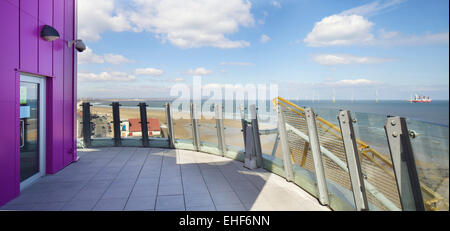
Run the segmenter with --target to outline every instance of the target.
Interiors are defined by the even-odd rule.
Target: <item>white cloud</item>
[[[112,64],[117,65],[124,63],[133,63],[136,61],[128,59],[121,55],[115,54],[105,54],[104,57],[105,61]]]
[[[136,69],[135,74],[138,75],[142,75],[155,76],[159,76],[163,74],[164,72],[165,71],[153,68],[139,68],[141,69]]]
[[[135,76],[126,73],[114,71],[112,72],[101,72],[100,74],[90,73],[78,73],[78,79],[81,81],[127,81],[131,81],[136,79]]]
[[[272,0],[271,5],[278,8],[281,8],[281,4],[277,1],[273,1]]]
[[[258,23],[262,25],[263,24],[265,24],[265,21],[268,15],[268,12],[266,11],[264,11],[262,12],[263,18],[259,19],[258,22]]]
[[[254,65],[253,63],[247,62],[221,62],[220,65],[221,65],[225,66],[223,65],[238,66],[247,66]]]
[[[96,54],[88,47],[87,46],[86,50],[78,55],[78,63],[80,64],[84,64],[93,63],[100,64],[104,63],[104,60],[102,56]]]
[[[125,12],[118,10],[118,6],[117,8],[114,0],[78,0],[78,36],[82,39],[88,41],[96,41],[101,38],[100,34],[106,31],[122,32],[133,29],[130,25]]]
[[[333,66],[333,65],[348,64],[373,64],[394,61],[394,59],[382,58],[374,57],[360,56],[356,56],[344,54],[319,54],[313,56],[313,60],[318,63],[322,65]]]
[[[366,17],[369,17],[395,9],[399,5],[407,0],[389,0],[384,2],[377,1],[351,9],[324,18],[315,24],[313,29],[303,41],[310,47],[342,46],[359,45],[368,45],[372,46],[387,45],[418,45],[441,44],[448,44],[449,39],[448,32],[431,34],[430,32],[424,35],[403,35],[399,32],[393,31],[388,32],[383,29],[379,30],[378,35],[373,32],[374,23],[370,22]]]
[[[227,38],[226,35],[232,34],[237,32],[240,26],[247,27],[254,25],[254,20],[250,11],[251,5],[250,1],[238,0],[199,0],[195,1],[179,0],[166,1],[160,0],[149,1],[145,0],[134,0],[136,11],[130,13],[130,20],[136,27],[136,31],[149,31],[155,33],[163,41],[167,41],[176,46],[182,48],[192,48],[208,46],[222,48],[233,48],[248,47],[250,43],[242,40],[234,41]]]
[[[319,22],[316,23],[313,29],[304,40],[308,46],[316,47],[341,45],[342,46],[358,44],[369,44],[375,39],[371,31],[372,27],[374,24],[363,17],[358,15],[333,15],[324,18]]]
[[[202,67],[199,67],[199,68],[187,70],[184,74],[189,75],[207,75],[212,74],[212,71],[210,70],[208,70]]]
[[[387,32],[383,30],[379,30],[379,39],[375,43],[375,45],[396,46],[409,46],[418,45],[449,44],[449,32],[437,33],[433,34],[429,33],[422,35],[404,35],[398,32]]]
[[[260,42],[264,44],[265,43],[271,40],[272,39],[268,36],[264,34],[263,34],[260,39]]]
[[[390,0],[379,3],[381,2],[379,1],[375,1],[371,3],[367,4],[347,10],[344,11],[339,14],[341,15],[353,15],[370,16],[368,17],[373,16],[384,12],[389,11],[396,7],[398,5],[406,1],[407,0]]]
[[[102,64],[106,62],[111,64],[118,65],[122,63],[133,63],[136,61],[125,58],[123,55],[115,54],[107,54],[102,56],[102,55],[95,54],[88,46],[87,49],[83,52],[78,55],[78,63],[81,64]]]

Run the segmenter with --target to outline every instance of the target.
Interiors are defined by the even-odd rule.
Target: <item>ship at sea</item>
[[[426,96],[420,96],[416,94],[415,95],[413,99],[412,95],[409,101],[411,103],[429,103],[433,100],[430,97]]]

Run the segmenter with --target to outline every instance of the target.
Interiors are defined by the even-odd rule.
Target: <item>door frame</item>
[[[20,183],[20,191],[25,189],[34,183],[40,178],[45,175],[46,171],[46,79],[45,77],[29,74],[20,73],[19,89],[20,87],[20,82],[26,82],[39,84],[39,116],[39,172]],[[20,158],[20,150],[19,152],[19,160]],[[20,102],[19,105],[20,108]],[[20,167],[20,161],[19,164]],[[19,172],[20,175],[20,169]]]

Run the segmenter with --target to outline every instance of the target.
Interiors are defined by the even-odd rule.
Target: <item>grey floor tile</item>
[[[211,205],[212,206],[200,206],[188,207],[187,206],[186,211],[216,211],[215,207]]]
[[[157,197],[156,206],[155,210],[163,211],[167,211],[167,210],[171,211],[173,210],[174,211],[185,210],[184,199],[182,195],[177,195],[173,196],[159,196]]]
[[[232,204],[237,204],[241,203],[238,197],[235,193],[231,191],[232,192],[211,192],[211,195],[215,205]]]
[[[1,210],[10,211],[33,211],[34,209],[34,204],[30,203],[26,203],[28,204],[8,204],[1,207],[0,208],[0,212]]]
[[[139,186],[135,186],[132,191],[130,195],[130,197],[143,197],[152,196],[157,194],[157,187],[155,186],[156,187]]]
[[[126,205],[124,210],[129,211],[144,211],[153,210],[155,209],[156,195],[152,196],[144,197],[130,197]]]
[[[227,183],[220,182],[222,183],[217,182],[218,183],[214,182],[210,183],[207,183],[208,190],[211,192],[232,192],[233,190],[231,186]]]
[[[212,206],[214,205],[210,195],[209,193],[197,193],[195,194],[186,194],[184,195],[185,199],[186,207],[190,207],[207,206]]]
[[[96,204],[98,200],[73,200],[71,201],[66,203],[61,210],[64,211],[91,211],[94,207]]]
[[[102,199],[121,198],[127,198],[130,196],[132,189],[132,187],[109,187],[102,196]]]
[[[93,210],[96,211],[122,211],[124,208],[127,201],[127,198],[115,198],[113,199],[103,199],[99,200]]]
[[[159,183],[159,178],[138,178],[136,182],[134,187],[157,187]]]
[[[184,194],[192,194],[205,193],[209,193],[208,188],[203,184],[204,185],[198,184],[200,185],[190,184],[184,184],[183,186]]]
[[[183,194],[183,189],[181,184],[175,184],[171,185],[160,185],[158,189],[158,195],[179,195]]]
[[[34,210],[37,211],[60,211],[63,207],[65,204],[65,202],[51,202],[47,203],[43,203],[35,204],[34,206]]]
[[[103,189],[99,188],[90,188],[88,187],[83,189],[77,193],[75,195],[72,199],[73,200],[99,200],[102,196],[106,190],[106,188]]]
[[[222,204],[216,205],[217,211],[246,211],[247,209],[240,203],[236,203],[238,204]]]

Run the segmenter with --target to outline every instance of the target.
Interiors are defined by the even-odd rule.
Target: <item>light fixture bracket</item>
[[[77,40],[73,40],[68,42],[68,46],[70,49],[73,45],[74,44],[79,42],[83,40],[77,39]]]

